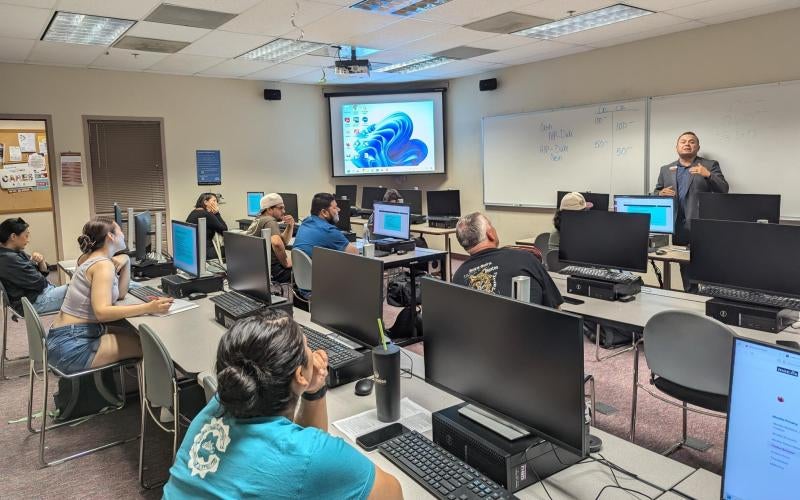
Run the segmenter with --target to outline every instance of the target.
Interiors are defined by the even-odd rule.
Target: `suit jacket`
[[[729,186],[723,175],[718,162],[697,156],[694,162],[707,168],[711,174],[708,178],[695,174],[690,176],[690,184],[685,200],[685,209],[683,213],[686,223],[685,229],[690,229],[691,220],[697,218],[699,214],[699,193],[709,192],[724,193],[729,192]],[[676,170],[670,169],[678,164],[674,162],[661,167],[657,183],[655,187],[655,195],[665,188],[671,186],[676,192],[674,197],[676,210],[675,209],[676,223],[680,212],[678,208],[680,202],[677,190]],[[675,243],[688,244],[688,234],[681,234],[680,228],[676,226]]]

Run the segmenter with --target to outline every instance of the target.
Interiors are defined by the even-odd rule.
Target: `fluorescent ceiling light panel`
[[[121,19],[64,12],[59,11],[55,15],[41,40],[45,41],[88,45],[110,45],[131,27],[136,21]]]
[[[319,43],[300,40],[284,39],[279,38],[238,57],[242,59],[265,61],[276,63],[284,62],[327,46],[326,44]]]
[[[423,56],[421,57],[375,69],[373,70],[378,72],[399,73],[403,74],[430,69],[448,63],[452,62],[455,60],[445,57]]]
[[[632,19],[655,13],[652,11],[630,6],[621,3],[593,11],[515,32],[512,34],[548,40],[586,30]]]
[[[388,13],[401,16],[411,16],[416,15],[433,8],[446,3],[451,0],[363,0],[350,7],[380,13]]]

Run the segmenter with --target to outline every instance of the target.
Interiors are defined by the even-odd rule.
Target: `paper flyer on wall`
[[[20,147],[16,146],[9,146],[8,151],[9,149],[9,161],[12,162],[21,162],[22,160],[22,156],[21,152]]]
[[[39,148],[39,153],[43,155],[47,155],[47,142],[45,138],[40,138],[38,142]]]
[[[36,141],[36,133],[18,133],[19,147],[22,152],[31,153],[35,153],[37,144]]]
[[[61,181],[64,186],[83,186],[81,166],[81,155],[78,153],[61,153],[60,158]]]
[[[382,422],[377,419],[377,410],[373,409],[350,417],[333,422],[333,425],[354,442],[357,437],[389,425],[393,422]],[[431,412],[406,397],[401,400],[401,409],[399,422],[409,429],[421,433],[429,432],[432,428],[431,417]]]
[[[26,188],[28,189],[36,187],[35,173],[33,169],[27,166],[14,166],[8,165],[1,169],[0,170],[0,188],[8,190]]]

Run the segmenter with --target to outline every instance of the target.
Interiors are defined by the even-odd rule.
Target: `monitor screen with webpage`
[[[376,237],[388,237],[406,240],[410,239],[410,208],[408,205],[387,203],[374,203],[374,228],[373,232]]]
[[[247,192],[247,196],[246,200],[247,206],[247,215],[250,217],[257,217],[260,213],[260,201],[264,194],[263,192]]]
[[[173,249],[173,264],[179,270],[187,274],[192,278],[197,278],[200,274],[200,267],[198,237],[198,231],[196,225],[175,220],[171,220],[171,225]]]
[[[674,231],[674,197],[650,196],[614,196],[614,208],[616,212],[627,213],[644,213],[650,215],[650,232],[672,234]]]

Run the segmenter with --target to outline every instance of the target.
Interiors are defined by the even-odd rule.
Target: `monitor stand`
[[[468,404],[458,409],[459,414],[498,434],[508,440],[513,441],[530,435],[530,432],[504,419],[473,405]]]

